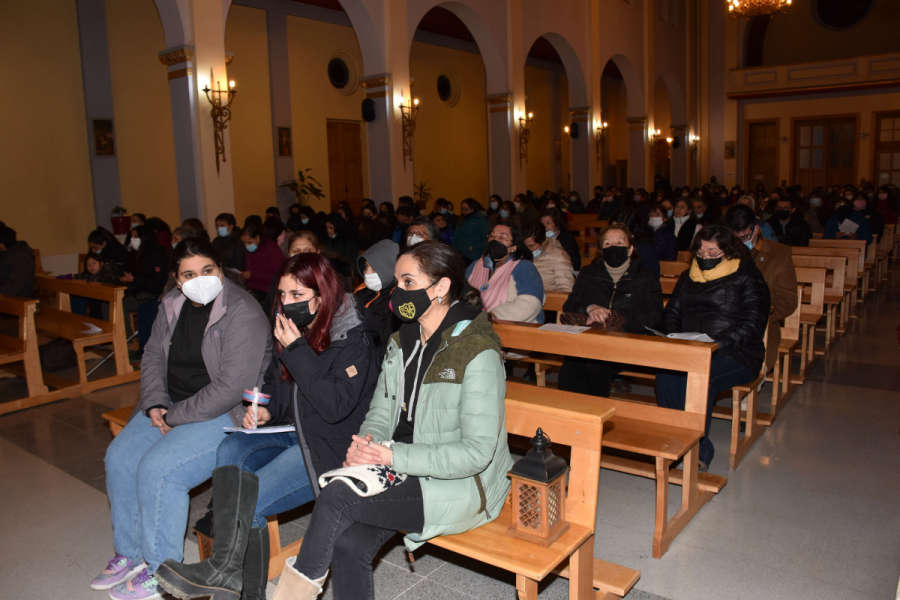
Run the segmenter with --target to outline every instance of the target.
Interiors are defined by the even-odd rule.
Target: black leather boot
[[[156,577],[162,587],[175,596],[182,599],[209,596],[216,600],[239,600],[243,585],[243,567],[249,541],[252,521],[257,501],[259,480],[255,474],[241,471],[238,466],[225,466],[213,470],[213,491],[216,507],[212,556],[206,561],[189,565],[167,560],[158,569]]]
[[[266,590],[268,579],[270,541],[267,526],[260,528],[252,528],[250,532],[250,538],[243,565],[243,591],[240,600],[266,600]]]

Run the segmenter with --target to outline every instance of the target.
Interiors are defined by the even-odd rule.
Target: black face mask
[[[361,215],[361,219],[366,222],[371,221],[373,217],[369,215]]]
[[[703,271],[707,271],[712,269],[719,265],[722,261],[724,257],[712,258],[701,258],[697,257],[696,260],[699,268]]]
[[[777,210],[776,213],[775,213],[779,220],[784,221],[786,221],[790,219],[791,215],[791,211],[789,210]]]
[[[852,210],[849,205],[843,205],[835,210],[835,216],[842,221],[850,216]]]
[[[603,248],[602,253],[603,261],[610,267],[617,268],[624,264],[628,258],[628,251],[626,247],[622,246],[610,246]]]
[[[406,323],[411,323],[418,320],[428,309],[433,301],[427,295],[426,290],[432,288],[434,283],[427,288],[414,290],[405,290],[399,287],[395,288],[391,296],[391,310],[400,320]]]
[[[509,250],[504,244],[497,240],[492,240],[488,242],[486,249],[486,254],[492,261],[496,262],[506,257]]]
[[[315,317],[315,313],[311,313],[309,309],[309,301],[302,301],[283,305],[281,310],[283,315],[290,320],[299,328],[306,327],[311,324]]]

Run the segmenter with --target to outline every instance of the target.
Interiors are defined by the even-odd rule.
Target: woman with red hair
[[[321,253],[300,253],[286,260],[279,271],[277,293],[272,316],[276,346],[262,392],[272,397],[267,406],[259,405],[256,419],[249,405],[242,424],[247,429],[292,425],[291,431],[252,435],[232,433],[217,449],[217,467],[213,472],[214,515],[212,557],[192,566],[166,560],[157,571],[157,579],[166,590],[181,598],[219,594],[251,600],[266,599],[269,547],[266,517],[301,506],[318,496],[318,475],[343,466],[349,438],[358,433],[368,411],[380,370],[378,351],[371,332],[364,328],[363,318],[354,297],[343,290],[340,276]]]

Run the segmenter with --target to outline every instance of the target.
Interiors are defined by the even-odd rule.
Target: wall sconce
[[[862,132],[860,135],[860,139],[870,139],[871,135],[871,133],[869,132]]]
[[[410,161],[413,161],[411,145],[415,129],[417,113],[419,105],[419,100],[415,98],[409,106],[403,104],[403,102],[399,105],[402,115],[403,155],[404,153],[404,167],[407,155]]]
[[[221,162],[227,162],[225,155],[224,132],[231,117],[231,112],[230,107],[232,103],[234,96],[237,92],[234,81],[229,81],[228,88],[223,90],[219,81],[216,82],[216,89],[210,89],[209,83],[202,89],[205,93],[209,102],[212,106],[210,113],[214,123],[217,174],[219,173],[220,157],[222,157]],[[213,79],[213,72],[211,68],[210,79],[210,85]],[[223,103],[223,93],[226,97],[226,101]]]
[[[691,134],[690,139],[690,143],[692,158],[696,159],[698,152],[699,145],[700,141],[700,137],[695,135]]]
[[[661,139],[660,136],[661,131],[658,129],[650,129],[650,139],[651,145],[654,149]]]
[[[567,134],[571,133],[570,132],[570,130],[569,126],[565,126],[564,128],[564,132]]]
[[[523,116],[519,118],[519,135],[520,157],[520,165],[523,158],[527,164],[528,160],[527,150],[530,133],[530,129],[533,118],[533,112],[527,113],[527,118]]]
[[[783,143],[788,143],[790,139],[789,136],[785,135],[781,137],[780,140]]]
[[[603,146],[606,139],[608,126],[607,122],[603,122],[596,127],[596,134],[595,138],[596,148],[596,158],[597,168],[598,170],[602,162]]]

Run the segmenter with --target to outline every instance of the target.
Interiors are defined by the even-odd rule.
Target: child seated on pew
[[[119,284],[119,276],[117,266],[113,263],[104,261],[103,257],[97,253],[92,252],[86,255],[84,271],[75,275],[72,279],[83,281],[115,285]]]

